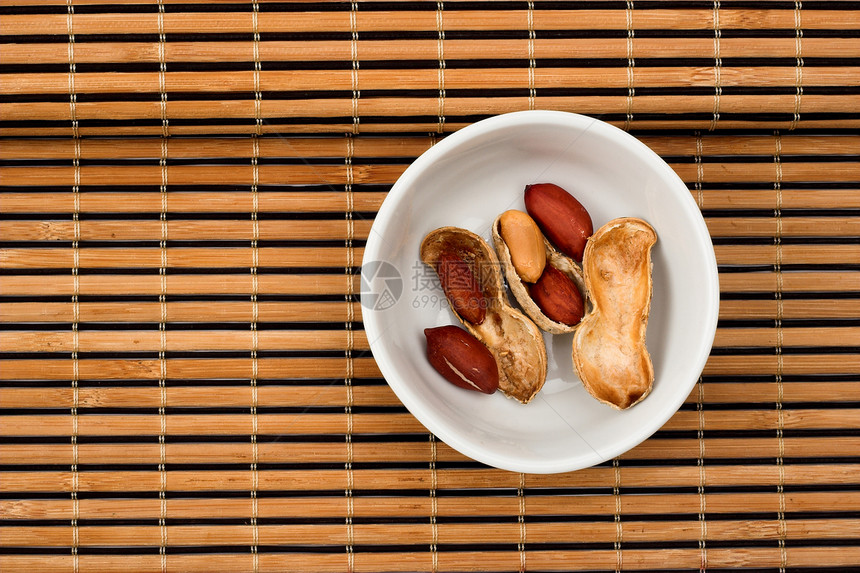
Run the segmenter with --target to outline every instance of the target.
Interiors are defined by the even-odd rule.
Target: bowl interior
[[[362,293],[364,323],[375,359],[393,390],[420,422],[451,446],[478,461],[513,471],[549,473],[585,468],[620,454],[647,438],[670,418],[691,391],[707,359],[715,331],[718,306],[717,272],[713,249],[705,224],[686,186],[656,154],[624,132],[590,117],[558,112],[534,111],[503,115],[479,122],[446,138],[415,161],[393,187],[373,225],[365,251]],[[567,189],[590,211],[596,229],[614,217],[641,216],[656,229],[659,239],[652,253],[654,292],[646,342],[656,370],[653,392],[641,403],[622,413],[597,402],[584,390],[571,364],[572,335],[545,335],[549,365],[546,385],[532,402],[524,406],[497,393],[489,396],[462,390],[444,381],[426,360],[423,328],[458,323],[450,311],[434,272],[418,260],[419,243],[430,230],[447,225],[465,227],[490,240],[490,224],[498,214],[510,208],[524,210],[523,189],[528,183],[553,182]],[[399,274],[401,289],[391,288]],[[394,298],[379,296],[387,288]]]

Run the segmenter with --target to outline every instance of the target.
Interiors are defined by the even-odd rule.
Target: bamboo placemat
[[[860,4],[853,2],[389,2],[309,3],[101,2],[4,1],[0,6],[0,359],[0,571],[494,571],[667,570],[840,571],[860,566],[860,73]],[[711,230],[720,271],[721,311],[715,346],[700,380],[678,413],[651,439],[619,458],[590,469],[559,475],[525,475],[491,469],[465,458],[428,433],[402,406],[381,378],[363,332],[358,292],[363,245],[385,193],[412,160],[448,133],[488,115],[533,107],[585,112],[631,131],[667,160],[687,184]]]
[[[258,114],[266,119],[261,132],[345,132],[360,118],[361,132],[451,131],[482,117],[534,106],[589,114],[634,129],[795,128],[860,127],[860,11],[856,2],[638,2],[280,2],[206,3],[198,0],[138,3],[71,1],[4,2],[3,57],[7,72],[0,109],[6,134],[70,135],[70,121],[77,121],[80,135],[161,134],[162,113],[170,118],[171,134],[255,133]],[[74,109],[69,106],[70,89],[77,97]]]

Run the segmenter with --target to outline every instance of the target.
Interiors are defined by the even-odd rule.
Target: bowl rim
[[[690,370],[701,374],[710,354],[716,330],[719,310],[719,276],[713,244],[701,211],[681,178],[658,154],[638,139],[621,129],[596,118],[575,113],[551,110],[526,110],[493,116],[469,125],[447,136],[424,152],[407,167],[391,188],[377,213],[369,233],[361,266],[377,260],[384,240],[378,229],[388,225],[404,193],[431,164],[454,148],[483,133],[538,123],[559,124],[585,132],[593,128],[603,130],[606,136],[634,153],[644,155],[647,163],[676,185],[666,186],[681,199],[682,207],[689,217],[698,242],[711,247],[706,250],[708,275],[706,285],[708,305],[704,308],[702,325],[704,337],[709,342],[700,347],[698,356],[690,362]],[[363,321],[372,354],[384,378],[397,397],[425,428],[453,448],[474,460],[501,469],[518,472],[549,474],[558,473],[591,467],[620,455],[648,439],[676,413],[696,384],[699,377],[693,375],[682,393],[678,392],[673,401],[664,404],[648,426],[601,449],[598,460],[583,465],[579,461],[583,456],[552,460],[524,460],[492,454],[462,438],[444,424],[427,415],[418,395],[400,382],[389,360],[390,352],[381,342],[376,312],[368,308],[370,294],[361,292]]]

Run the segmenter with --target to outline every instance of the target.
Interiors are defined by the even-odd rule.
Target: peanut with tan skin
[[[546,253],[544,245],[543,235],[534,220],[524,212],[515,210],[509,210],[502,214],[499,220],[499,231],[509,249],[512,263],[517,273],[522,280],[529,283],[537,282],[544,270],[546,263]]]

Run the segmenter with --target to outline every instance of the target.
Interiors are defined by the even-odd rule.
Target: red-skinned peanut
[[[541,310],[550,320],[571,326],[578,324],[584,315],[584,303],[582,295],[572,280],[559,270],[547,264],[539,280],[534,285],[528,285],[529,294]]]
[[[443,326],[424,330],[427,343],[427,354],[429,362],[446,380],[459,387],[491,395],[498,389],[499,381],[498,367],[494,357],[487,347],[467,331],[457,326]]]
[[[454,253],[442,252],[439,256],[436,266],[437,273],[446,296],[458,314],[473,325],[480,325],[486,317],[486,301],[479,285],[468,263]]]
[[[526,209],[549,240],[563,253],[580,263],[582,262],[583,254],[588,237],[593,234],[593,223],[589,214],[582,204],[568,192],[557,185],[549,183],[527,185],[524,194]]]

